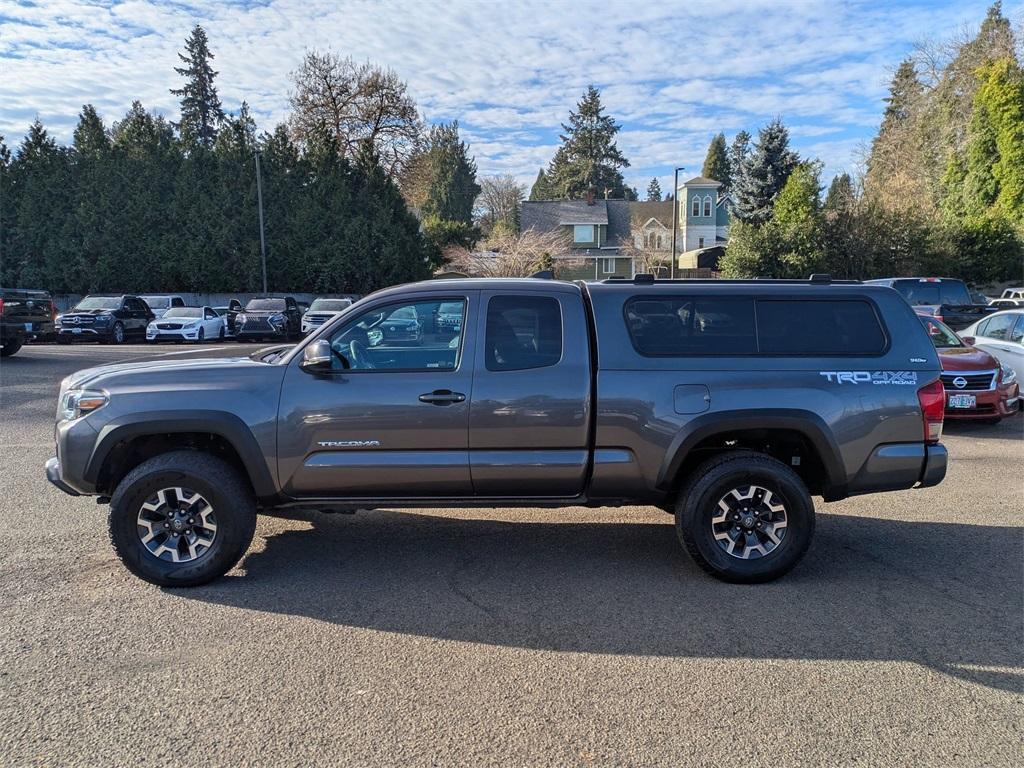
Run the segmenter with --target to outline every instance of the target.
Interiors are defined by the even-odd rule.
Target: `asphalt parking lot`
[[[56,391],[61,377],[84,366],[168,354],[238,354],[255,346],[231,344],[217,348],[72,346],[28,346],[0,367],[0,765],[553,765],[1019,765],[1024,757],[1024,483],[1024,419],[1018,416],[997,426],[946,425],[952,464],[945,483],[931,489],[820,503],[817,536],[805,561],[781,582],[748,588],[711,581],[681,552],[669,517],[659,510],[380,510],[351,516],[310,514],[291,520],[261,518],[252,549],[230,576],[200,589],[165,590],[140,582],[120,567],[107,541],[104,506],[63,495],[44,480],[42,465],[51,454]]]

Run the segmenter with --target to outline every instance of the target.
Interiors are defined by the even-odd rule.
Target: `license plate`
[[[950,408],[976,408],[976,395],[956,394],[955,395],[949,395],[948,404]]]
[[[73,334],[80,334],[82,333],[82,329],[80,328],[73,328],[71,330]]]
[[[25,323],[24,326],[26,331],[31,332],[33,331],[33,323]]]

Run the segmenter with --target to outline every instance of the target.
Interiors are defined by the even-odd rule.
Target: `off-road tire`
[[[165,587],[191,587],[209,582],[225,574],[241,559],[252,541],[256,523],[256,503],[251,488],[240,472],[221,459],[199,451],[183,450],[158,455],[144,462],[129,472],[118,485],[111,499],[108,521],[109,535],[115,551],[127,569],[143,580]],[[209,550],[192,562],[176,563],[157,558],[148,550],[139,537],[137,519],[141,507],[151,495],[162,489],[177,486],[187,487],[201,494],[216,511],[217,533]]]
[[[718,455],[695,468],[684,485],[677,500],[675,516],[677,534],[682,545],[701,568],[716,578],[733,583],[759,583],[776,579],[791,570],[803,557],[813,537],[815,518],[813,502],[803,481],[794,471],[778,460],[757,452],[737,451]],[[711,518],[717,514],[719,500],[733,489],[753,484],[768,489],[784,504],[787,521],[786,533],[779,545],[765,556],[749,559],[740,559],[727,553],[713,537]]]
[[[23,345],[23,339],[19,338],[14,338],[4,343],[0,348],[0,357],[8,357],[13,355],[19,351]]]

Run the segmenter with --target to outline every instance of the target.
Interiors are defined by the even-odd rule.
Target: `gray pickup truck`
[[[228,571],[249,548],[257,515],[298,507],[340,512],[378,507],[654,505],[674,514],[680,541],[703,569],[726,581],[755,582],[776,578],[799,562],[815,530],[812,494],[831,501],[858,494],[934,485],[944,478],[948,454],[940,443],[944,398],[936,350],[908,304],[892,288],[829,281],[658,281],[643,277],[599,283],[572,283],[541,279],[439,280],[385,289],[350,306],[298,345],[239,358],[126,363],[79,371],[61,383],[56,428],[57,455],[45,465],[49,480],[71,495],[95,495],[110,505],[109,530],[115,550],[132,573],[159,585],[186,586],[204,583]]]

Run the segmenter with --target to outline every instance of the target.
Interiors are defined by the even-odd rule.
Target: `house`
[[[527,201],[522,204],[520,226],[523,231],[533,229],[542,232],[563,230],[570,245],[565,253],[554,255],[560,277],[568,279],[604,279],[612,277],[632,277],[639,271],[649,271],[651,261],[662,259],[667,266],[671,262],[673,204],[678,206],[676,242],[677,269],[716,269],[728,238],[730,199],[720,193],[721,184],[713,179],[696,177],[679,185],[676,201],[648,202],[602,199],[544,201]],[[637,251],[643,251],[644,263],[637,263]]]

